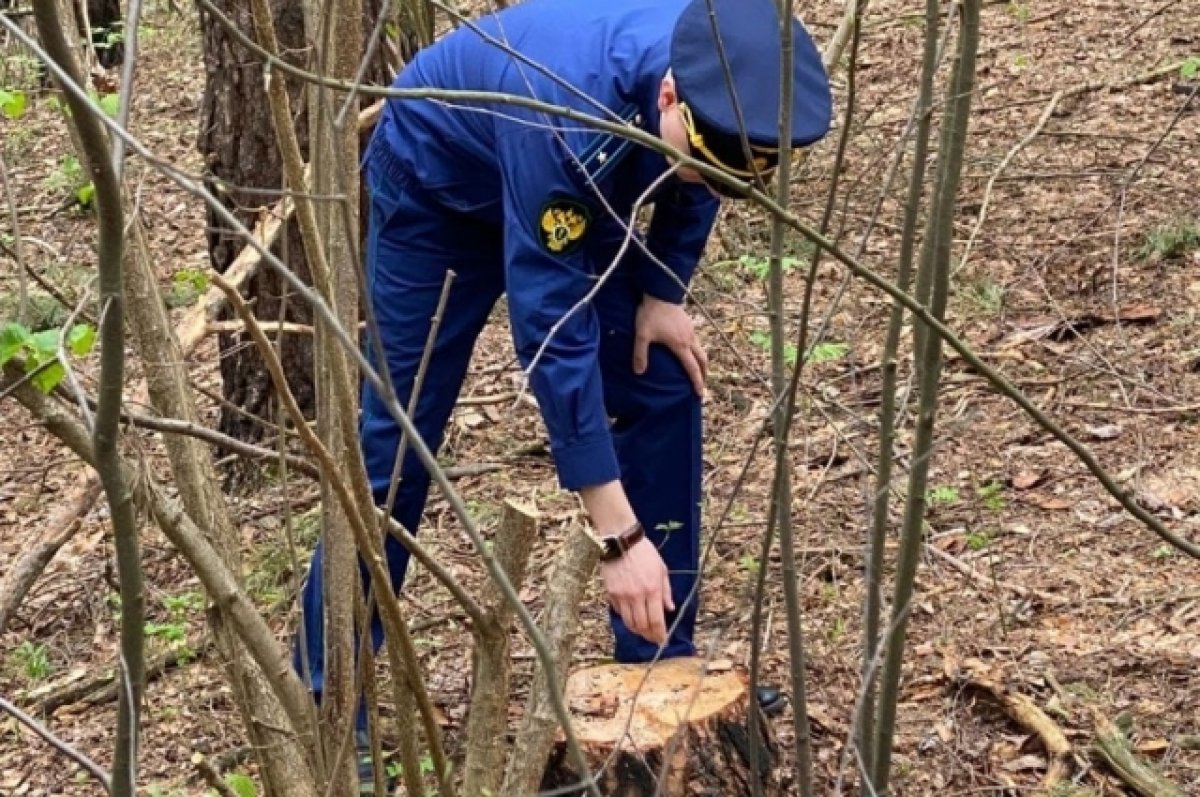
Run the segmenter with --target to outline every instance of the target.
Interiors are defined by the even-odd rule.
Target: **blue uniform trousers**
[[[466,374],[473,347],[495,303],[505,291],[501,229],[445,208],[420,188],[377,140],[364,170],[371,197],[367,253],[368,289],[382,340],[367,343],[374,364],[384,357],[402,406],[406,407],[448,268],[457,272],[413,420],[430,448],[437,451]],[[697,604],[702,452],[701,403],[680,363],[667,349],[653,344],[646,374],[632,373],[634,319],[640,295],[631,273],[622,266],[614,273],[586,312],[597,312],[602,338],[599,351],[605,402],[625,490],[651,541],[657,546],[669,570],[676,611],[667,616],[675,627],[662,656],[692,655]],[[363,389],[360,427],[364,457],[377,504],[385,501],[401,432],[370,385]],[[314,693],[320,698],[324,673],[322,546],[318,544],[302,594],[303,637]],[[393,516],[409,530],[417,530],[430,487],[430,477],[410,446],[404,460]],[[610,611],[617,661],[645,661],[654,657],[658,647],[633,633]],[[401,544],[388,535],[385,546],[393,590],[400,590],[409,556]],[[377,615],[371,625],[376,650],[383,638]],[[295,649],[295,668],[302,673],[299,643]]]

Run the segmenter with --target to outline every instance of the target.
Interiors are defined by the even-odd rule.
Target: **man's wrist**
[[[644,531],[640,522],[636,521],[632,526],[617,534],[601,536],[598,541],[601,547],[601,553],[600,557],[602,562],[612,562],[621,558],[632,548],[644,539]]]
[[[631,527],[637,519],[620,482],[615,480],[605,484],[586,487],[579,491],[589,518],[596,533],[600,537],[617,534]]]

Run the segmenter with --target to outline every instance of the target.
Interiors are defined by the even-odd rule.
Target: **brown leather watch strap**
[[[644,530],[640,522],[636,522],[632,527],[617,535],[610,535],[600,539],[602,547],[601,560],[606,562],[618,560],[631,548],[644,538]]]

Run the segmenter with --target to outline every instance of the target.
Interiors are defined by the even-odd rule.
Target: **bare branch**
[[[15,195],[10,184],[8,165],[2,147],[0,147],[0,186],[3,190],[7,201],[12,239],[12,247],[5,246],[5,251],[11,251],[17,264],[18,286],[18,301],[15,321],[19,323],[26,323],[28,318],[29,304],[28,267],[23,256],[23,240]]]
[[[22,724],[29,728],[45,741],[64,755],[76,763],[95,778],[109,795],[113,793],[112,779],[110,775],[88,757],[66,742],[62,740],[35,719],[26,714],[6,699],[0,696],[0,709],[9,714]]]
[[[118,797],[134,797],[136,790],[138,731],[141,699],[144,688],[144,602],[138,531],[129,489],[118,452],[119,414],[124,382],[124,310],[123,287],[124,219],[119,181],[108,157],[108,140],[104,130],[90,110],[91,103],[68,91],[65,97],[79,133],[82,157],[92,175],[98,219],[98,249],[99,295],[101,306],[99,396],[92,438],[97,467],[110,508],[116,552],[119,589],[122,601],[120,632],[122,673],[129,683],[119,702],[111,791]],[[72,55],[60,22],[57,3],[43,2],[33,6],[39,33],[48,53],[75,84],[80,77],[72,74]]]
[[[888,789],[902,664],[907,630],[907,613],[898,613],[912,602],[921,546],[926,493],[942,363],[942,340],[927,328],[918,331],[916,365],[919,382],[918,420],[913,447],[914,462],[911,470],[892,603],[897,612],[894,629],[887,640],[880,690],[879,710],[871,758],[870,782],[875,791],[885,794]],[[974,83],[979,37],[980,0],[965,0],[957,53],[950,85],[950,99],[942,126],[937,173],[935,201],[931,209],[925,233],[917,293],[922,294],[922,285],[928,286],[930,316],[942,319],[949,291],[954,209],[962,168]]]

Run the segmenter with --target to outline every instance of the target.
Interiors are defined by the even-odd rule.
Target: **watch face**
[[[602,559],[609,560],[619,558],[622,554],[621,548],[618,538],[614,537],[607,537],[602,539],[603,552]]]

